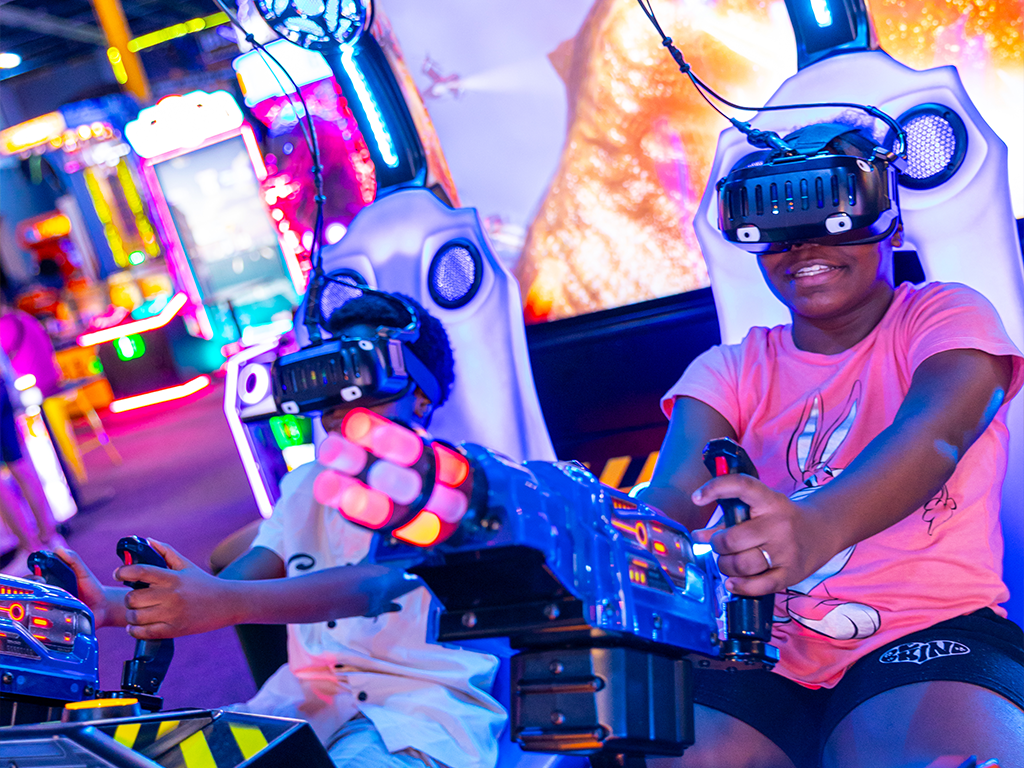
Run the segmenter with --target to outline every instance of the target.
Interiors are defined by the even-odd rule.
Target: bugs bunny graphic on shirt
[[[859,381],[854,383],[846,403],[834,422],[826,425],[822,395],[816,391],[806,402],[787,449],[787,464],[790,474],[799,487],[789,496],[794,502],[804,498],[841,473],[843,468],[830,464],[848,435],[857,415],[861,387]],[[870,636],[880,628],[880,617],[877,609],[864,604],[837,600],[830,595],[825,582],[844,568],[855,550],[856,544],[838,553],[817,571],[802,581],[789,587],[782,602],[787,617],[776,617],[776,621],[784,622],[792,620],[816,632],[837,640],[846,640]]]

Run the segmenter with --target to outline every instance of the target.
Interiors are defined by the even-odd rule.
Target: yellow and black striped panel
[[[655,451],[643,456],[627,456],[613,457],[606,460],[600,468],[591,467],[601,482],[614,488],[627,492],[640,483],[648,482],[653,474],[659,453]]]
[[[169,718],[165,720],[142,722],[127,722],[103,729],[119,743],[150,758],[166,768],[233,768],[260,754],[279,734],[281,727],[277,722],[267,733],[265,728],[251,722],[239,722],[226,717],[215,718],[204,717],[179,720]]]

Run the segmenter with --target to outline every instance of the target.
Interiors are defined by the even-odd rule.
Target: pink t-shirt
[[[933,283],[918,287],[905,283],[897,288],[891,306],[875,329],[855,346],[835,356],[806,352],[794,346],[790,325],[752,329],[740,344],[714,347],[695,360],[661,402],[667,416],[677,396],[690,396],[711,406],[730,422],[766,485],[798,499],[842,472],[874,437],[891,424],[909,388],[915,369],[928,357],[946,350],[968,348],[1015,359],[1007,403],[1024,383],[1024,359],[1008,337],[994,308],[982,295],[964,285]],[[875,648],[941,621],[989,606],[1005,616],[998,604],[1009,597],[1001,578],[1003,546],[999,520],[1000,490],[1007,467],[1006,403],[991,424],[960,460],[953,475],[932,500],[891,527],[836,555],[824,568],[776,597],[773,643],[781,649],[778,673],[810,687],[833,687],[852,663]]]

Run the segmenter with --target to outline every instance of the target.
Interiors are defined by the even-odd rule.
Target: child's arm
[[[79,599],[89,607],[93,612],[97,628],[109,626],[126,626],[124,596],[131,591],[128,587],[112,586],[103,586],[75,552],[60,546],[54,553],[74,571],[77,580]]]
[[[716,410],[701,401],[688,397],[679,397],[674,402],[669,427],[660,452],[650,485],[638,494],[639,500],[661,510],[691,530],[702,528],[707,522],[715,506],[697,506],[689,495],[708,480],[709,474],[702,460],[702,451],[710,440],[723,437],[736,438],[736,434],[730,423]]]
[[[289,578],[263,578],[259,580],[239,580],[214,577],[184,558],[168,545],[150,540],[155,549],[167,560],[169,570],[140,565],[122,566],[114,574],[121,581],[141,580],[150,584],[149,588],[132,591],[125,599],[129,633],[140,639],[157,639],[198,633],[242,623],[309,623],[356,616],[373,615],[395,609],[392,600],[419,585],[418,580],[406,577],[403,569],[369,564],[337,567]],[[251,566],[264,573],[271,557],[281,561],[271,550],[256,548],[238,561],[234,573]]]
[[[695,538],[710,542],[720,555],[719,566],[730,577],[727,588],[740,595],[757,595],[780,591],[812,574],[836,553],[900,521],[930,499],[952,475],[960,458],[988,426],[1003,402],[1011,381],[1012,365],[1009,357],[996,357],[977,350],[959,349],[932,355],[916,369],[910,388],[891,425],[874,438],[840,475],[819,490],[796,503],[754,479],[739,474],[712,479],[693,493],[694,502],[708,506],[720,499],[738,497],[751,506],[751,520],[726,530],[695,531]],[[767,571],[761,548],[770,553],[773,567]]]

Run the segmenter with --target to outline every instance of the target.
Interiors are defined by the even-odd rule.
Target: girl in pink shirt
[[[791,310],[791,325],[753,329],[739,345],[714,347],[695,361],[662,401],[671,422],[651,485],[640,497],[695,530],[694,539],[712,543],[729,590],[739,595],[777,594],[773,642],[781,651],[775,672],[697,672],[695,689],[697,741],[676,766],[924,766],[943,756],[999,758],[1006,767],[1024,755],[1024,651],[1020,632],[998,604],[1009,596],[1001,578],[1000,488],[1007,469],[1006,405],[1024,384],[1024,357],[1010,342],[991,303],[965,285],[894,286],[892,252],[902,233],[897,227],[880,241],[848,245],[796,242],[784,251],[756,257],[770,289]],[[700,451],[709,440],[729,436],[746,448],[762,479],[733,475],[708,481]],[[719,499],[739,498],[751,506],[751,520],[728,529],[707,526]]]

